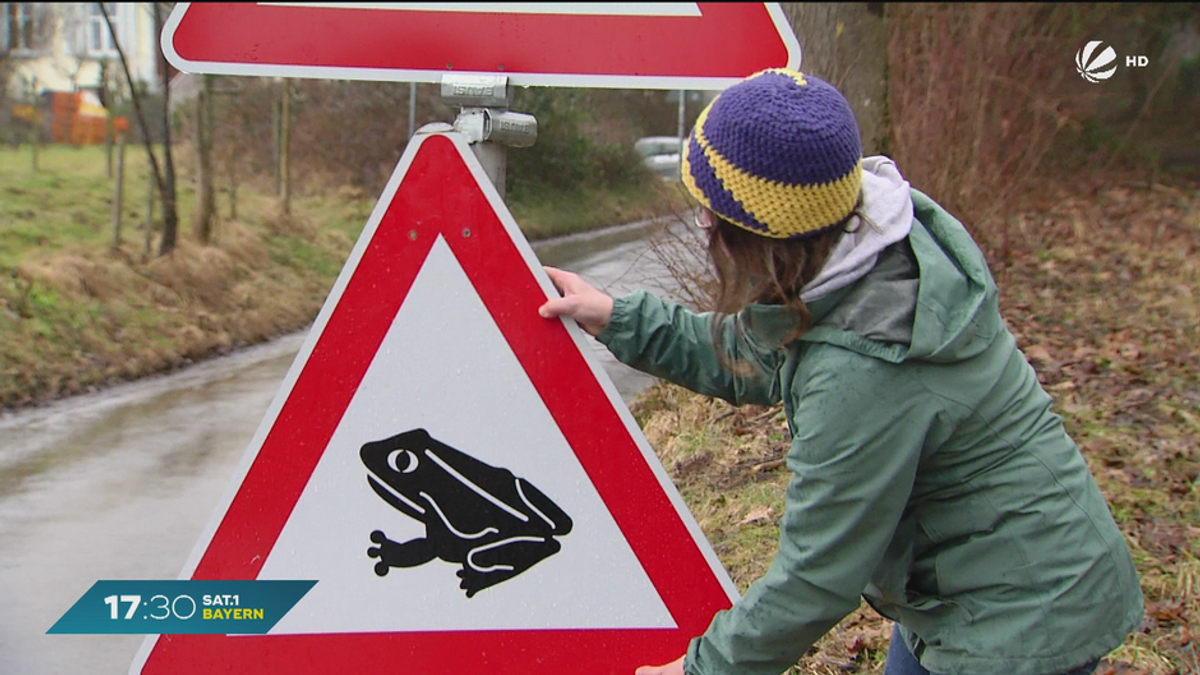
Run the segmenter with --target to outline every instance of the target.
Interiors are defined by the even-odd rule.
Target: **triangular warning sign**
[[[383,666],[408,675],[630,673],[639,665],[674,660],[737,593],[576,325],[539,318],[536,309],[555,289],[472,153],[460,135],[437,129],[419,134],[410,143],[243,460],[240,477],[188,563],[182,579],[317,579],[317,585],[266,635],[175,635],[149,637],[132,669],[136,673],[362,672]]]

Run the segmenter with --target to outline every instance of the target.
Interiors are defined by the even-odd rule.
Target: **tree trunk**
[[[172,252],[176,245],[178,218],[175,177],[171,147],[170,124],[169,80],[168,62],[160,49],[160,69],[163,92],[163,107],[162,112],[164,155],[164,189],[161,197],[163,209],[163,231],[159,251],[160,256]],[[153,3],[155,34],[161,36],[163,24],[160,7],[157,2]]]
[[[272,129],[273,151],[274,184],[276,197],[280,196],[282,192],[281,151],[281,116],[282,98],[274,101],[272,105]]]
[[[833,84],[844,94],[853,109],[861,132],[864,155],[885,153],[887,148],[887,56],[888,36],[882,3],[783,3],[782,7],[801,45],[802,61],[800,69]]]
[[[36,87],[37,83],[36,78],[31,77],[29,81],[29,94],[32,107],[31,130],[30,138],[32,151],[32,170],[36,173],[39,169],[40,132],[42,116],[41,107],[37,95]]]
[[[148,259],[151,251],[152,238],[154,229],[154,207],[156,194],[159,184],[154,175],[150,174],[148,178],[147,191],[146,218],[144,232],[144,246],[143,253],[144,257]]]
[[[215,198],[215,186],[212,157],[214,124],[212,75],[203,75],[200,91],[196,100],[196,141],[198,165],[197,206],[194,233],[200,242],[207,244],[211,242],[216,217]]]
[[[230,211],[230,220],[234,221],[238,219],[237,206],[237,197],[238,185],[236,171],[236,154],[232,148],[227,156],[227,167],[229,179],[230,201],[229,207]]]
[[[280,159],[279,173],[281,177],[281,196],[283,214],[290,214],[290,197],[291,193],[289,148],[290,144],[290,81],[284,77],[282,83],[281,100]]]
[[[105,122],[105,144],[106,166],[106,178],[112,179],[113,175],[114,130],[114,125],[110,107],[108,115]]]

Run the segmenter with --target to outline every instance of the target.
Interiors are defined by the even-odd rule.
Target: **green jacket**
[[[886,249],[868,275],[851,286],[808,303],[814,327],[797,342],[779,344],[792,319],[782,307],[754,305],[723,321],[723,348],[734,361],[751,365],[752,374],[722,367],[712,344],[712,314],[698,314],[640,291],[617,300],[610,323],[598,337],[621,361],[699,392],[736,403],[772,404],[782,400],[793,438],[786,460],[791,473],[777,554],[766,574],[729,610],[718,613],[705,634],[691,642],[684,665],[689,675],[778,675],[865,598],[882,615],[898,622],[905,642],[926,669],[936,672],[987,675],[1042,675],[1061,672],[1098,658],[1117,646],[1142,619],[1143,601],[1131,555],[1084,461],[998,312],[997,290],[983,256],[962,226],[929,198],[913,190],[915,220],[909,238]]]

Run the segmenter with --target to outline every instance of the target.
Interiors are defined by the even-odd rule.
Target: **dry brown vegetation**
[[[113,247],[109,221],[111,187],[105,176],[102,148],[44,147],[41,171],[31,172],[25,152],[0,149],[0,184],[4,185],[0,219],[0,409],[26,405],[97,388],[113,382],[153,374],[302,328],[313,319],[372,204],[358,192],[298,196],[291,216],[282,216],[276,199],[245,186],[239,198],[241,219],[229,219],[225,203],[213,242],[205,246],[184,235],[173,253],[158,257],[144,248],[145,198],[125,198],[123,213],[125,233],[119,246]],[[130,153],[126,186],[145,186],[145,158]]]
[[[1084,174],[1099,176],[1116,167],[1133,168],[1152,180],[1164,171],[1200,171],[1200,101],[1194,81],[1198,63],[1193,43],[1196,30],[1196,4],[1128,3],[968,3],[964,4],[898,3],[889,8],[888,155],[898,160],[908,180],[962,218],[979,241],[1003,263],[1014,257],[1014,214],[1034,212],[1045,203],[1030,199]],[[1072,59],[1076,50],[1095,38],[1124,52],[1150,54],[1148,68],[1119,68],[1112,78],[1100,84],[1087,83],[1076,73]]]
[[[331,280],[317,269],[276,264],[262,240],[239,222],[225,223],[221,243],[205,247],[183,239],[173,254],[143,262],[132,256],[115,259],[108,251],[87,250],[56,255],[16,265],[8,279],[4,294],[10,309],[4,320],[5,349],[0,404],[12,406],[84,391],[109,383],[171,369],[208,356],[265,340],[304,326],[317,313]],[[333,259],[349,250],[352,242],[343,234],[326,238],[320,255]]]

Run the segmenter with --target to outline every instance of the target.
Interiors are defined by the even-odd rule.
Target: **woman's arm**
[[[611,351],[623,363],[706,395],[718,397],[738,405],[749,403],[769,405],[780,401],[777,371],[784,356],[783,351],[766,347],[756,342],[750,332],[736,327],[737,317],[694,312],[677,303],[663,300],[642,290],[616,300],[589,285],[576,275],[552,268],[545,269],[565,297],[548,301],[538,309],[542,317],[570,316]],[[721,321],[720,340],[723,358],[713,340],[713,321]]]

